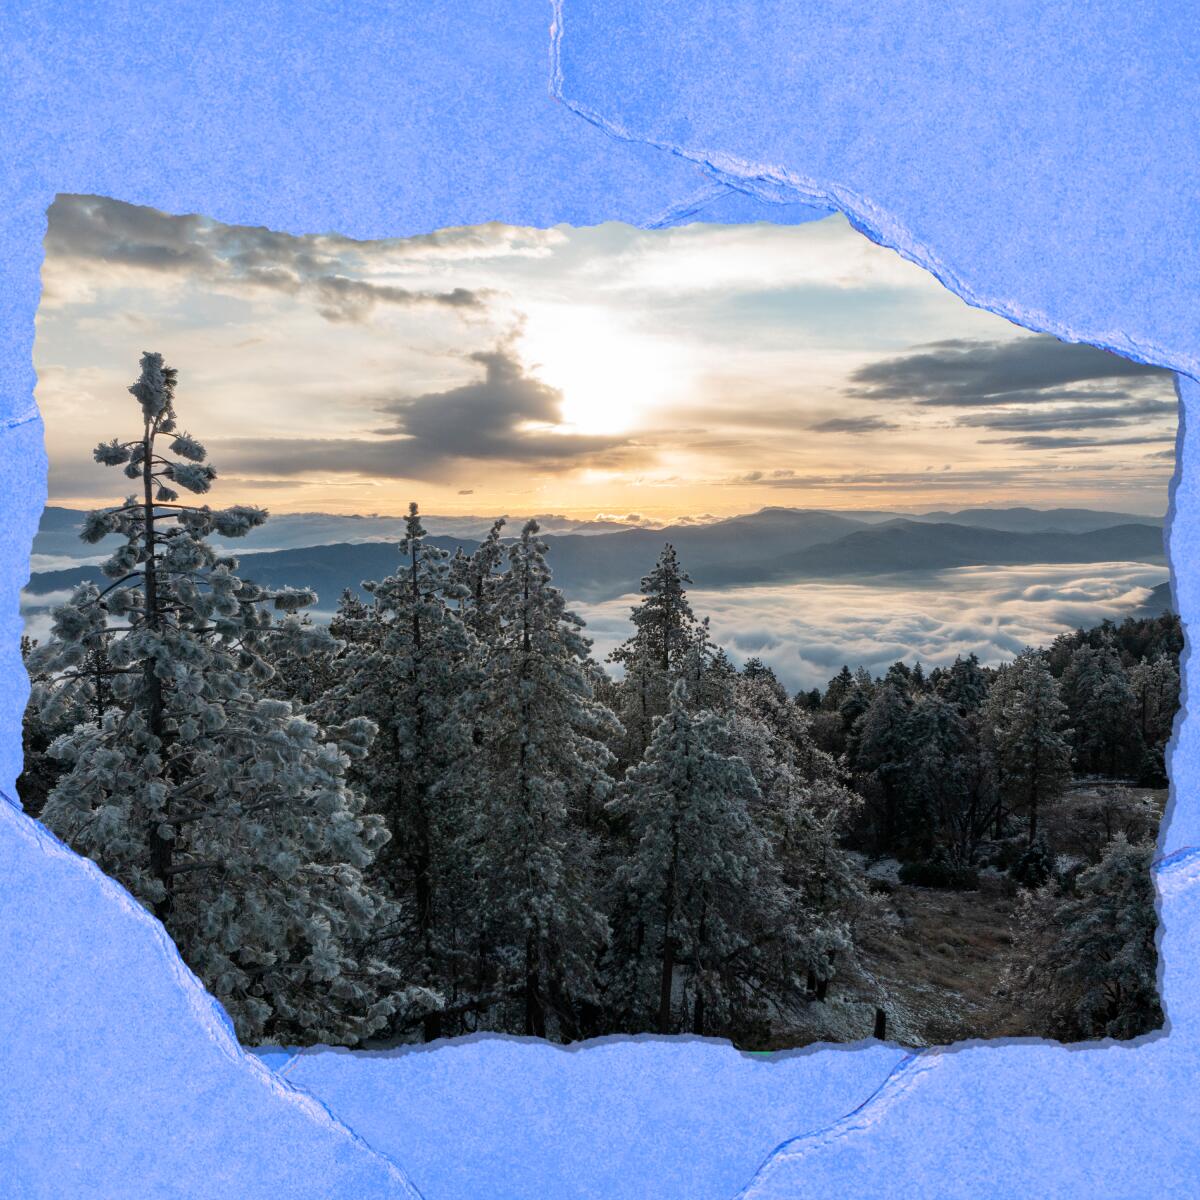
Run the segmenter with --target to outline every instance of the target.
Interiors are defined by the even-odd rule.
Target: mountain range
[[[566,518],[551,518],[543,529],[556,582],[572,600],[599,601],[635,591],[667,541],[673,544],[696,586],[721,588],[809,579],[854,579],[973,566],[1123,562],[1165,563],[1161,518],[1081,509],[977,509],[920,514],[768,508],[738,517],[657,528],[634,527],[616,522],[571,522]],[[345,588],[357,589],[363,580],[389,575],[397,563],[395,544],[404,526],[401,518],[289,513],[227,548],[238,556],[241,574],[267,586],[304,586],[316,589],[326,612]],[[60,569],[34,571],[26,590],[28,601],[102,577],[94,561],[79,561],[105,548],[80,544],[76,532],[82,512],[49,507],[32,551]],[[470,528],[471,534],[445,531],[449,519],[425,518],[433,542],[449,550],[472,550],[490,520],[454,517],[459,529]],[[266,535],[273,525],[282,527],[271,542]],[[507,527],[516,535],[519,521]]]

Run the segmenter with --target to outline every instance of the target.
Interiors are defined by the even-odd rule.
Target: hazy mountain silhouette
[[[1078,531],[1049,530],[1019,531],[897,517],[874,523],[830,512],[778,508],[706,524],[600,533],[546,534],[556,584],[570,597],[593,602],[635,591],[667,541],[673,543],[697,587],[724,587],[802,579],[869,577],[915,571],[928,572],[963,566],[1053,564],[1125,561],[1164,562],[1162,524],[1147,518]],[[322,610],[330,610],[345,587],[357,590],[362,580],[387,576],[397,566],[397,547],[391,540],[302,546],[270,551],[235,552],[242,574],[267,586],[308,586],[319,592]],[[84,580],[102,581],[97,566],[77,566],[33,574],[26,592],[36,595],[69,589]],[[469,553],[478,542],[473,538],[437,536],[430,540],[452,552],[460,547]],[[48,532],[56,537],[68,533],[62,509],[54,511]],[[1086,526],[1085,510],[1053,510],[1040,516],[1060,522],[1066,512]],[[1025,520],[1034,510],[1014,509],[1012,520]]]

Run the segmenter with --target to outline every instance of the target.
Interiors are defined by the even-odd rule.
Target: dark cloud
[[[1167,382],[1171,372],[1132,361],[1088,345],[1064,343],[1046,335],[1031,335],[1004,342],[952,339],[927,344],[903,355],[882,359],[858,369],[850,377],[849,395],[877,400],[911,400],[921,405],[965,407],[1027,404],[1060,401],[1125,400],[1132,388],[1153,380]]]
[[[482,309],[489,292],[458,287],[446,292],[408,289],[347,276],[361,257],[363,245],[335,237],[299,238],[262,228],[224,226],[197,216],[170,216],[151,209],[93,196],[59,195],[49,209],[45,247],[51,272],[119,269],[184,276],[249,290],[259,289],[311,297],[319,314],[331,321],[357,322],[365,320],[377,304],[400,306],[434,305],[456,309]],[[47,293],[52,301],[55,294],[52,278]]]
[[[1094,404],[1034,409],[1000,410],[966,414],[958,419],[957,425],[990,429],[1033,432],[1048,430],[1088,429],[1127,425],[1140,418],[1159,416],[1170,419],[1177,415],[1177,403],[1173,400],[1146,398],[1115,407]]]
[[[818,487],[876,488],[911,487],[917,485],[933,489],[960,488],[966,486],[983,486],[997,484],[1016,484],[1020,482],[1020,473],[1012,468],[978,469],[955,471],[948,469],[935,470],[931,468],[923,471],[859,472],[819,475],[789,470],[755,471],[729,479],[728,484],[791,489]]]
[[[816,432],[857,434],[888,431],[898,429],[898,425],[877,416],[863,416],[861,417],[842,417],[830,418],[808,426],[808,428]]]
[[[467,360],[483,368],[483,378],[448,390],[386,401],[379,410],[393,420],[373,438],[306,438],[230,439],[214,445],[222,460],[243,471],[258,471],[285,476],[317,471],[406,479],[444,479],[456,465],[468,461],[525,466],[542,472],[560,472],[583,466],[613,466],[638,460],[644,451],[637,444],[620,437],[574,435],[556,432],[562,405],[562,392],[526,374],[509,347],[503,344],[494,350],[469,354]]]
[[[1073,448],[1094,448],[1149,444],[1160,442],[1175,442],[1174,434],[1149,435],[1117,438],[1098,438],[1079,435],[1023,435],[1010,437],[982,439],[988,444],[1009,445],[1034,450]]]

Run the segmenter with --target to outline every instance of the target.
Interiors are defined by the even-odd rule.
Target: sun
[[[563,394],[559,429],[576,434],[605,435],[627,433],[645,421],[651,411],[685,390],[691,374],[682,350],[663,337],[637,328],[605,309],[576,306],[543,305],[529,308],[518,346],[528,369]]]

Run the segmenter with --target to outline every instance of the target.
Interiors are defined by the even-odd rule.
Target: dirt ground
[[[879,902],[879,916],[860,934],[857,968],[846,970],[832,983],[826,1003],[812,1001],[777,1031],[776,1044],[794,1046],[819,1041],[850,1041],[871,1036],[876,1005],[887,1013],[887,1039],[913,1046],[943,1045],[966,1039],[1041,1034],[1024,1023],[1018,1006],[1003,994],[1002,981],[1013,950],[1011,925],[1015,904],[1012,886],[1000,872],[983,871],[979,890],[953,891],[900,884],[895,874],[900,864],[886,860],[867,865]],[[1134,806],[1105,803],[1115,785],[1106,781],[1080,781],[1043,815],[1042,826],[1050,850],[1063,863],[1093,860],[1110,834],[1123,826],[1132,837],[1157,824],[1166,803],[1167,792],[1127,788]]]

